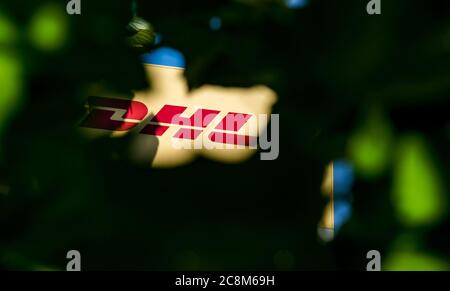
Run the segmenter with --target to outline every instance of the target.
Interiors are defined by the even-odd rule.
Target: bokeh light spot
[[[393,191],[393,201],[401,222],[409,226],[419,225],[432,223],[441,218],[445,211],[446,201],[442,183],[440,179],[438,170],[435,166],[423,139],[418,136],[409,136],[404,138],[399,144],[394,172]]]
[[[383,269],[389,271],[439,271],[450,270],[450,266],[445,261],[438,258],[434,256],[417,252],[409,251],[400,251],[392,254],[388,257],[383,265]]]
[[[68,16],[64,8],[54,4],[50,4],[41,7],[35,14],[31,20],[29,33],[30,41],[38,48],[45,51],[52,51],[60,49],[63,46],[67,39],[68,31]]]
[[[5,108],[20,94],[21,88],[21,81],[22,67],[20,62],[17,57],[16,57],[10,53],[4,51],[0,51],[0,108],[0,112],[4,112]],[[2,116],[0,113],[0,117]]]
[[[389,164],[389,162],[391,155],[392,131],[390,123],[385,119],[381,113],[377,111],[374,111],[369,114],[368,119],[362,127],[349,139],[348,149],[350,158],[355,168],[356,173],[365,177],[372,178],[382,174]]]
[[[2,147],[1,139],[3,131],[7,125],[8,120],[17,108],[20,102],[22,87],[22,65],[19,59],[10,53],[0,50],[0,160],[2,153]]]
[[[215,16],[210,19],[209,25],[211,29],[211,30],[215,31],[220,30],[221,26],[222,26],[222,22],[221,18]]]
[[[19,33],[18,33],[17,29],[11,21],[7,17],[2,14],[0,14],[0,45],[9,45],[14,43],[17,41]]]
[[[306,7],[309,1],[307,0],[286,0],[284,1],[286,6],[291,9],[298,9]]]

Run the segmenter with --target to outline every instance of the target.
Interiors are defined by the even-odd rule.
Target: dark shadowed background
[[[127,139],[87,141],[79,135],[77,124],[84,113],[87,87],[98,82],[123,93],[147,87],[138,52],[127,47],[125,27],[132,17],[131,1],[82,1],[82,14],[69,16],[65,9],[66,1],[7,1],[0,2],[0,270],[65,270],[67,250],[76,249],[82,253],[82,270],[325,270],[348,269],[365,270],[367,250],[375,249],[381,251],[383,268],[387,270],[410,269],[450,270],[450,221],[448,213],[450,156],[450,2],[444,0],[422,1],[382,1],[382,15],[368,16],[365,1],[309,0],[290,8],[284,0],[184,1],[180,0],[138,1],[138,14],[153,25],[160,41],[152,47],[171,46],[183,52],[187,61],[186,75],[191,89],[206,84],[246,87],[263,83],[276,91],[279,97],[273,113],[280,114],[280,155],[276,161],[261,161],[258,154],[242,164],[228,165],[200,159],[187,166],[168,170],[140,168],[120,158]],[[354,166],[353,214],[332,243],[325,244],[318,239],[317,228],[326,200],[319,191],[326,165],[333,159],[345,159]]]

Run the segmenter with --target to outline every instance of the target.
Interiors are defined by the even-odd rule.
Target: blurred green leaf
[[[421,136],[414,135],[403,137],[397,148],[397,155],[395,163],[393,187],[393,201],[400,221],[406,225],[413,226],[434,223],[442,217],[446,209],[446,199],[442,182],[440,178],[438,170],[434,164],[424,140]]]
[[[357,174],[366,177],[374,177],[379,175],[388,167],[391,155],[392,135],[392,130],[389,122],[378,109],[375,109],[370,111],[362,127],[355,132],[349,141],[348,147],[350,158],[355,166]]]
[[[392,254],[387,258],[385,263],[383,269],[387,271],[446,271],[450,270],[450,267],[446,261],[431,255],[417,252],[405,251],[400,251]]]
[[[38,48],[45,51],[52,51],[60,49],[63,46],[67,39],[68,31],[68,16],[64,7],[51,3],[53,4],[47,4],[43,6],[36,12],[31,20],[30,25],[29,36],[32,43]]]
[[[18,38],[19,33],[13,22],[3,14],[0,14],[0,45],[10,45],[16,42]]]

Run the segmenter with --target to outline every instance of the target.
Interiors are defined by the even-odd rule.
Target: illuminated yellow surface
[[[255,136],[259,134],[257,127],[257,114],[270,114],[272,105],[276,102],[276,94],[268,88],[263,86],[257,86],[245,89],[241,88],[228,88],[217,86],[206,85],[189,93],[187,82],[183,74],[184,70],[150,65],[144,65],[150,82],[153,86],[151,91],[137,92],[134,99],[145,103],[154,115],[166,104],[188,106],[184,116],[191,116],[199,108],[215,109],[221,111],[214,121],[204,131],[208,132],[229,112],[236,112],[254,115],[244,127],[238,133]],[[158,138],[159,144],[153,164],[154,167],[172,167],[185,164],[191,161],[198,155],[222,162],[236,163],[248,158],[254,153],[256,149],[236,149],[235,145],[233,149],[225,149],[225,144],[222,149],[208,149],[222,145],[208,141],[206,133],[197,139],[202,142],[202,149],[176,149],[173,145],[174,141],[194,148],[194,141],[188,140],[174,140],[173,135],[179,128],[173,126],[162,136]],[[138,136],[137,139],[148,139],[148,136]]]
[[[333,200],[331,200],[326,206],[324,210],[323,216],[320,224],[319,227],[323,228],[334,229],[334,209]]]
[[[325,173],[323,179],[321,188],[322,194],[328,197],[331,197],[333,193],[333,162],[330,162],[326,168]]]
[[[227,88],[219,86],[206,85],[190,92],[188,86],[183,69],[151,65],[145,65],[145,69],[152,88],[147,90],[136,92],[133,100],[144,103],[149,110],[147,118],[154,115],[165,105],[172,105],[188,107],[182,116],[190,116],[199,108],[216,110],[221,111],[195,141],[173,138],[174,133],[179,130],[179,126],[172,126],[162,136],[158,136],[155,143],[155,136],[137,134],[133,136],[130,148],[130,160],[140,164],[145,163],[153,157],[154,148],[158,146],[151,167],[168,168],[184,165],[193,161],[197,156],[201,156],[224,163],[237,163],[249,158],[256,152],[256,148],[245,148],[241,146],[227,145],[212,142],[207,138],[210,131],[230,112],[249,114],[253,115],[237,134],[257,136],[261,133],[258,122],[258,115],[263,114],[270,115],[277,96],[272,90],[264,86],[256,86],[249,88]],[[104,135],[106,131],[93,129],[82,129],[88,136]],[[117,131],[111,133],[110,137],[122,137],[128,133]],[[137,126],[136,132],[144,126],[145,122]],[[262,128],[266,128],[267,120],[262,122]],[[106,96],[96,92],[95,96]],[[109,93],[108,97],[113,97]]]
[[[334,231],[334,207],[333,186],[333,161],[327,165],[325,172],[322,182],[322,194],[330,199],[324,209],[322,217],[319,223],[319,236],[321,230],[327,230]],[[333,239],[332,235],[331,237],[324,237],[321,239],[327,241]]]

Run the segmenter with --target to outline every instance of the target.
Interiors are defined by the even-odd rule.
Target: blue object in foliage
[[[161,43],[162,39],[162,35],[158,33],[155,35],[155,37],[154,44],[157,45]]]
[[[352,206],[350,202],[346,200],[335,200],[334,203],[334,229],[335,233],[338,233],[343,225],[348,221],[351,216],[352,212]]]
[[[216,31],[220,29],[222,25],[222,19],[216,16],[210,19],[209,25],[211,29],[212,30]]]
[[[308,3],[310,1],[306,0],[285,0],[285,4],[288,8],[295,9],[299,9],[305,7]]]
[[[185,68],[186,62],[185,64],[185,59],[182,53],[172,48],[168,47],[161,47],[154,50],[149,53],[142,55],[142,60],[144,64],[148,64],[155,65],[170,67],[179,68]]]
[[[353,168],[351,164],[344,160],[338,160],[333,162],[333,191],[334,197],[350,197],[351,190],[354,180],[354,173]]]

